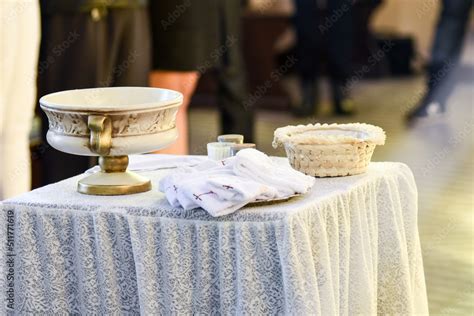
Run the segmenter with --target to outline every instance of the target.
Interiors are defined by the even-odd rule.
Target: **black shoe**
[[[305,102],[300,105],[300,106],[293,108],[293,110],[292,112],[295,117],[308,117],[313,116],[314,112],[314,105],[310,103],[306,102]]]
[[[441,116],[445,113],[445,105],[435,100],[430,99],[426,97],[419,105],[407,114],[405,118],[408,125],[411,125],[415,123],[420,120],[429,119]]]
[[[335,101],[334,113],[339,116],[350,116],[354,115],[356,111],[355,110],[354,102],[353,100],[349,98],[344,98],[346,99]]]
[[[354,104],[353,100],[349,98],[349,95],[341,81],[333,80],[331,82],[331,87],[333,96],[334,112],[336,115],[343,116],[350,116],[355,113]]]
[[[303,80],[301,84],[302,99],[302,103],[297,107],[293,108],[293,114],[298,117],[308,117],[313,115],[315,111],[316,95],[316,91],[315,80]]]

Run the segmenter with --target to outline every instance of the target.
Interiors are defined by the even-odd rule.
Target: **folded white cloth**
[[[254,149],[247,149],[239,152],[236,156],[218,161],[206,161],[194,167],[183,167],[163,178],[160,182],[160,191],[164,192],[170,204],[175,207],[182,207],[187,210],[201,207],[214,217],[226,215],[234,212],[250,202],[290,197],[295,194],[306,193],[314,183],[314,178],[305,175],[293,169],[288,165],[283,166],[274,162],[266,155]]]
[[[306,193],[309,188],[311,188],[315,180],[313,177],[307,176],[300,172],[290,167],[280,165],[275,163],[265,154],[257,150],[244,150],[237,153],[237,158],[233,166],[233,170],[236,175],[253,179],[258,182],[265,183],[273,187],[278,190],[279,195],[284,196],[289,196],[300,193]]]
[[[140,155],[129,155],[129,164],[127,169],[131,171],[150,171],[164,169],[169,169],[182,167],[195,165],[201,163],[208,158],[204,156],[195,156],[191,155],[183,156],[178,155],[158,154],[142,154]],[[100,171],[100,166],[95,166],[89,169],[84,173],[91,174]]]

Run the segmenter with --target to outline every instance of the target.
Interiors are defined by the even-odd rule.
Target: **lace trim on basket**
[[[281,127],[275,130],[274,134],[273,147],[276,148],[284,143],[301,144],[353,144],[363,142],[371,143],[377,145],[384,145],[386,137],[384,130],[378,126],[362,123],[338,124],[318,124],[313,124]]]

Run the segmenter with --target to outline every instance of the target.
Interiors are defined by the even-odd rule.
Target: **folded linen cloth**
[[[265,183],[272,186],[277,189],[279,194],[283,196],[290,196],[299,193],[305,193],[313,184],[315,180],[313,177],[307,176],[300,172],[290,167],[280,165],[275,163],[265,154],[257,150],[243,150],[236,154],[237,159],[233,166],[233,170],[236,175],[250,178],[258,182]]]
[[[129,164],[127,169],[131,171],[149,171],[165,169],[169,169],[195,165],[201,163],[207,159],[207,157],[201,156],[191,156],[193,155],[185,156],[178,155],[160,154],[142,154],[138,155],[129,155]],[[100,171],[100,166],[94,166],[86,171],[85,174],[91,174]]]
[[[215,175],[210,177],[205,181],[195,178],[191,181],[186,181],[180,188],[177,195],[177,198],[181,206],[186,209],[193,209],[197,207],[201,207],[206,210],[214,217],[226,215],[234,212],[255,199],[270,199],[276,197],[277,193],[274,189],[263,184],[233,175]]]
[[[182,207],[187,210],[201,207],[214,217],[226,215],[234,212],[250,202],[290,197],[295,194],[305,193],[313,186],[314,178],[305,175],[293,169],[288,165],[280,165],[272,160],[265,154],[254,149],[246,149],[239,152],[236,156],[218,161],[206,161],[193,167],[183,167],[163,178],[160,182],[160,191],[165,194],[169,203],[174,207]]]

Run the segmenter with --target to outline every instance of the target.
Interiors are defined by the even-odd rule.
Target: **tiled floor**
[[[474,196],[473,175],[474,168],[473,113],[473,97],[474,37],[472,37],[465,51],[463,62],[463,79],[457,86],[448,103],[449,107],[447,116],[434,122],[419,125],[409,129],[404,126],[402,116],[413,103],[423,90],[423,77],[377,81],[365,81],[357,85],[353,95],[359,110],[355,117],[343,120],[326,114],[328,110],[323,108],[320,115],[311,119],[299,120],[283,112],[260,111],[257,115],[257,147],[270,155],[284,155],[284,151],[275,151],[271,146],[274,129],[280,126],[309,122],[342,122],[357,121],[375,124],[384,128],[388,136],[386,146],[377,147],[373,160],[382,161],[401,161],[407,163],[414,172],[419,190],[419,226],[423,252],[430,311],[431,315],[470,315],[474,313],[473,264],[473,200]],[[214,140],[218,132],[217,111],[210,109],[191,109],[191,153],[205,154],[205,143]]]

